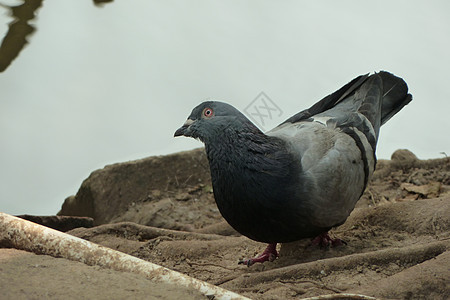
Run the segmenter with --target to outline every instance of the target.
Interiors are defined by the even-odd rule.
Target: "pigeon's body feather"
[[[243,115],[228,104],[211,101],[203,103],[193,110],[188,122],[174,134],[200,138],[205,144],[209,161],[215,200],[222,215],[237,231],[255,240],[269,243],[288,242],[307,237],[313,237],[345,222],[364,190],[376,165],[375,150],[380,127],[412,99],[403,80],[385,71],[376,74],[359,76],[336,92],[326,97],[309,108],[295,115],[265,134],[260,131]]]

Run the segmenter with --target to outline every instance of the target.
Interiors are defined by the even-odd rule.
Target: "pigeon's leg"
[[[318,246],[326,248],[343,245],[343,244],[347,244],[346,242],[338,238],[331,238],[328,233],[329,232],[325,232],[313,239],[311,244],[314,246]]]
[[[277,243],[271,243],[273,244],[268,244],[268,245],[261,255],[258,256],[254,258],[249,259],[241,260],[237,263],[247,265],[248,267],[254,264],[255,263],[262,263],[266,261],[270,261],[271,262],[275,260],[278,256],[278,251],[277,253],[276,247]]]

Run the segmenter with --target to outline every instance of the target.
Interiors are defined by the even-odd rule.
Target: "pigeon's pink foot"
[[[262,254],[254,258],[242,260],[239,261],[238,264],[244,264],[248,266],[248,267],[254,264],[255,263],[262,263],[266,261],[270,261],[271,262],[275,260],[278,256],[278,251],[277,253],[276,247],[277,243],[272,243],[274,244],[268,244],[268,245]]]
[[[318,246],[326,248],[347,244],[346,242],[338,238],[334,238],[334,239],[329,236],[328,232],[327,232],[320,234],[320,235],[313,239],[311,244],[314,246]]]

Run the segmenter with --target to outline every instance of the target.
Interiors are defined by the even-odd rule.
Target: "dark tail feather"
[[[306,109],[294,115],[279,125],[287,123],[293,123],[301,121],[309,118],[314,115],[318,114],[329,109],[333,107],[344,99],[350,94],[356,90],[369,78],[369,74],[364,74],[366,75],[361,75],[351,81],[337,91],[325,97],[308,109]]]
[[[412,95],[408,93],[408,87],[406,83],[403,79],[399,78],[388,72],[383,71],[378,73],[381,78],[383,82],[383,99],[381,115],[381,126],[385,123],[393,116],[397,113],[406,105],[412,100]]]
[[[280,124],[293,123],[308,119],[310,117],[330,109],[345,99],[350,95],[354,93],[361,93],[361,97],[365,98],[363,105],[358,111],[365,115],[372,124],[377,133],[380,127],[412,100],[412,96],[408,92],[408,88],[405,82],[401,78],[397,77],[390,73],[382,71],[373,75],[369,76],[369,74],[359,76],[335,92],[327,96],[309,108],[296,114]],[[374,120],[380,117],[380,111],[379,102],[380,96],[383,100],[381,110],[381,120]],[[383,92],[381,95],[381,88],[383,88]]]
[[[382,92],[383,83],[382,78],[378,74],[374,74],[368,78],[360,88],[360,89],[355,92],[355,99],[362,99],[362,103],[358,110],[358,112],[364,115],[369,121],[372,125],[375,132],[375,138],[378,138],[379,131],[381,124],[382,99],[383,91]],[[374,145],[371,146],[375,148],[376,141],[374,141]]]

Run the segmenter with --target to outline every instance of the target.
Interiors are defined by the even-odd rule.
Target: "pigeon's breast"
[[[257,153],[243,149],[228,149],[226,157],[222,155],[216,157],[213,149],[207,148],[211,151],[209,156],[214,194],[217,205],[222,215],[232,227],[242,234],[252,239],[263,242],[284,242],[297,240],[302,238],[314,236],[325,230],[311,224],[308,217],[308,209],[304,208],[305,203],[300,196],[301,184],[298,180],[300,171],[297,163],[289,153],[285,153],[285,148],[265,152]],[[270,148],[266,144],[265,149]]]

